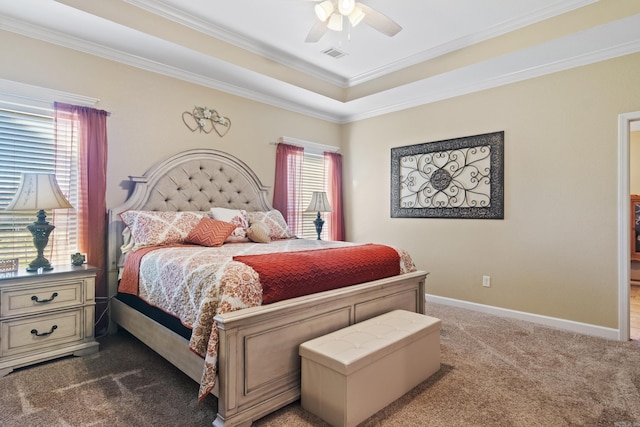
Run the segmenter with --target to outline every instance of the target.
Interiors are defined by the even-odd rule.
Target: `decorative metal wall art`
[[[391,217],[451,218],[504,219],[504,131],[492,133],[396,148],[391,148]]]
[[[224,137],[231,127],[231,120],[226,117],[220,116],[216,110],[205,107],[199,107],[195,106],[191,112],[185,111],[182,115],[182,119],[185,125],[193,132],[197,130],[208,134],[214,131],[221,137]]]

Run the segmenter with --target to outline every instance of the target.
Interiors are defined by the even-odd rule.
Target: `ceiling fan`
[[[363,22],[375,29],[388,36],[393,38],[403,28],[390,18],[378,11],[360,2],[353,0],[310,0],[318,2],[315,6],[314,10],[318,19],[311,29],[306,38],[305,42],[310,43],[314,43],[320,40],[327,30],[342,31],[344,20],[348,21],[347,25],[354,27]]]

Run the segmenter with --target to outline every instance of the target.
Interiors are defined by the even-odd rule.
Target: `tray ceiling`
[[[305,38],[316,19],[313,9],[316,3],[308,0],[105,0],[96,3],[78,0],[0,0],[0,29],[18,33],[277,106],[339,123],[350,122],[537,76],[640,51],[640,6],[627,2],[583,0],[564,1],[552,0],[401,0],[362,0],[366,4],[390,17],[404,28],[394,37],[387,37],[362,23],[339,33],[329,31],[318,43],[305,43]],[[322,52],[333,49],[345,54],[337,59]]]

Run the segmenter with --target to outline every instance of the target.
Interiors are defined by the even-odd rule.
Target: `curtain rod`
[[[283,143],[302,147],[311,151],[324,152],[339,152],[340,147],[313,142],[290,137],[283,136],[277,139],[279,140],[269,143],[273,145],[278,145],[279,143]]]

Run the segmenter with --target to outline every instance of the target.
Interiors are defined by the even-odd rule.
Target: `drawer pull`
[[[39,300],[37,296],[35,295],[34,294],[31,298],[31,300],[37,303],[47,303],[53,301],[58,295],[57,291],[56,293],[55,291],[51,296],[51,298],[43,300]]]
[[[42,336],[46,336],[51,334],[57,329],[57,325],[53,325],[50,331],[48,332],[38,333],[37,329],[32,329],[30,332],[36,336],[40,337]]]

